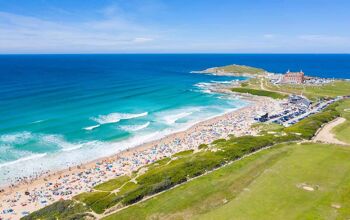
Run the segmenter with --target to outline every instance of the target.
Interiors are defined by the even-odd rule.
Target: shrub
[[[207,149],[208,147],[208,145],[206,144],[200,144],[198,147],[198,149]]]
[[[89,210],[81,204],[75,202],[71,200],[61,200],[32,213],[29,215],[21,218],[24,220],[45,219],[49,220],[64,219],[83,219],[81,218],[87,216],[88,215],[83,213]]]

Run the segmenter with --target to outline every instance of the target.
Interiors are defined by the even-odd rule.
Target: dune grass
[[[277,92],[273,92],[264,90],[254,89],[247,88],[235,87],[237,88],[232,88],[231,91],[239,93],[249,94],[259,96],[263,96],[270,97],[276,99],[282,99],[287,97],[288,96]]]
[[[128,176],[121,176],[103,183],[98,185],[94,187],[94,189],[104,191],[112,191],[117,189],[121,187],[122,185],[130,180],[130,177]]]
[[[51,205],[32,213],[30,214],[32,215],[22,217],[21,219],[24,220],[45,219],[46,220],[67,219],[85,219],[85,217],[92,217],[91,214],[87,214],[86,212],[91,211],[81,203],[77,203],[73,201],[69,200],[65,200],[67,201],[59,201],[52,204]]]
[[[116,219],[337,219],[345,219],[350,217],[350,199],[348,190],[350,186],[350,149],[333,145],[313,144],[283,144],[256,154],[226,166],[206,175],[159,195],[144,202],[137,204],[105,218],[109,220]],[[314,191],[306,191],[303,186],[313,187]]]
[[[270,167],[280,159],[286,156],[290,148],[284,148],[276,147],[266,151],[262,151],[256,154],[219,169],[209,174],[200,177],[195,180],[186,183],[148,200],[132,206],[126,209],[105,218],[106,220],[123,219],[189,219],[194,216],[215,208],[223,204],[223,200],[228,200],[232,199],[236,196],[244,189],[245,185],[250,183],[256,179],[266,169]]]
[[[137,189],[139,186],[139,185],[133,182],[129,182],[127,183],[122,187],[118,193],[119,194],[126,194],[132,191]]]

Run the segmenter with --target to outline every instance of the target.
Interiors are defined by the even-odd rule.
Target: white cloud
[[[107,13],[109,16],[103,19],[85,22],[75,23],[66,23],[64,24],[45,20],[33,17],[18,15],[4,12],[0,12],[0,53],[52,52],[97,52],[110,51],[110,52],[122,50],[133,49],[141,44],[152,41],[157,36],[156,31],[130,21],[118,15],[110,9]]]

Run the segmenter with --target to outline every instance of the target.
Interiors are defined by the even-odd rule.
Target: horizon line
[[[211,52],[207,52],[203,53],[199,52],[175,52],[171,53],[153,52],[155,53],[150,52],[146,53],[131,52],[129,53],[0,53],[0,56],[13,55],[350,55],[350,52],[346,53],[315,53],[308,52],[304,53],[296,52],[298,53],[282,53],[278,52],[274,53],[275,52],[269,53],[258,53],[260,52],[252,53],[231,53]]]

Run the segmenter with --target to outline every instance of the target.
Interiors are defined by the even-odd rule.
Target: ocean
[[[211,67],[232,64],[248,65],[263,68],[272,72],[282,72],[303,70],[306,75],[334,78],[350,78],[350,55],[317,55],[239,54],[135,54],[121,55],[0,55],[0,184],[5,184],[17,177],[29,175],[49,169],[58,169],[103,157],[148,141],[160,138],[168,134],[185,129],[198,122],[247,105],[245,101],[221,94],[215,94],[208,91],[207,86],[214,82],[226,83],[233,80],[244,80],[244,77],[225,77],[191,73]]]

